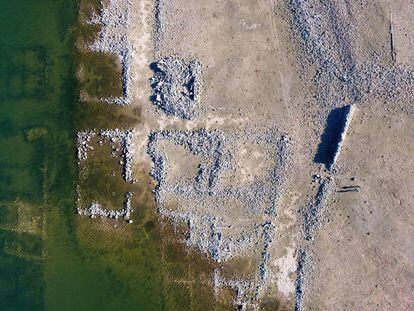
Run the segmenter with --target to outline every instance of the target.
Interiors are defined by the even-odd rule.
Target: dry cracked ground
[[[119,51],[125,77],[124,96],[132,107],[142,110],[141,121],[134,127],[134,171],[151,175],[155,182],[154,197],[158,213],[173,223],[186,226],[187,234],[183,243],[220,264],[211,275],[211,284],[217,293],[228,286],[235,291],[234,304],[237,308],[256,309],[263,307],[275,310],[274,298],[298,310],[414,310],[414,219],[413,214],[414,188],[414,108],[414,2],[398,0],[359,1],[341,0],[215,0],[132,0],[123,2],[107,1],[125,13],[126,24],[113,22],[113,32],[121,34]],[[114,20],[121,15],[113,13]]]

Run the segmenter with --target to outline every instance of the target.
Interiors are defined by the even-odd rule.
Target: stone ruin
[[[132,192],[127,192],[125,196],[124,208],[120,210],[109,210],[105,209],[97,202],[92,202],[90,206],[85,209],[78,208],[77,211],[79,215],[87,216],[91,218],[102,217],[117,219],[119,218],[123,218],[129,223],[133,223],[130,219],[131,214],[133,211],[131,204],[132,196]]]
[[[108,144],[113,144],[111,155],[113,157],[117,157],[117,153],[120,152],[122,159],[119,161],[122,166],[122,175],[125,181],[131,183],[135,182],[132,172],[133,158],[133,146],[132,142],[134,130],[128,129],[129,130],[109,129],[99,131],[93,130],[81,131],[77,133],[77,151],[78,165],[87,160],[89,152],[95,150],[91,142],[94,138],[99,145]],[[110,210],[106,209],[98,202],[93,202],[86,208],[77,207],[77,213],[80,215],[87,216],[93,218],[100,217],[115,218],[113,219],[123,218],[131,224],[130,216],[133,210],[131,206],[132,192],[127,192],[125,195],[124,207],[120,210]],[[80,201],[80,192],[78,188],[77,192],[78,198],[78,204]],[[114,146],[119,142],[120,148]]]
[[[130,0],[125,1],[109,0],[104,6],[99,15],[94,15],[87,23],[101,26],[101,30],[96,41],[90,46],[90,50],[102,53],[108,53],[116,56],[119,60],[121,66],[122,92],[122,96],[120,97],[102,98],[103,101],[110,104],[125,105],[129,105],[132,100],[131,84],[132,82],[132,71],[131,73],[133,48],[128,38],[128,29],[131,17],[131,8],[132,4]]]
[[[284,179],[289,174],[285,172],[288,166],[288,140],[276,130],[268,130],[249,133],[223,133],[216,130],[210,131],[200,129],[193,131],[171,131],[167,130],[152,132],[149,138],[148,152],[153,162],[152,176],[157,183],[154,193],[159,213],[177,223],[185,223],[188,227],[187,244],[209,255],[213,260],[220,262],[245,256],[257,262],[257,271],[253,278],[264,283],[269,277],[268,265],[276,226],[272,223],[284,186]],[[252,171],[258,171],[258,177],[244,179],[244,170],[250,165]],[[238,282],[239,287],[245,290],[253,283],[245,282]],[[249,159],[249,164],[240,160],[244,156]],[[259,164],[254,155],[261,154]]]
[[[192,60],[188,62],[178,58],[167,57],[151,65],[154,75],[151,81],[152,95],[151,99],[156,106],[162,111],[169,116],[173,116],[188,120],[192,119],[198,115],[199,109],[200,94],[203,86],[201,77],[202,65],[198,60]]]

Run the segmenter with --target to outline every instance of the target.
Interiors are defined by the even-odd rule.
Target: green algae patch
[[[60,162],[72,162],[72,157],[55,157],[54,145],[65,149],[65,154],[69,156],[73,151],[69,148],[72,137],[71,117],[69,112],[73,109],[73,81],[71,71],[70,42],[66,31],[72,23],[71,17],[74,12],[74,2],[61,0],[52,1],[42,0],[32,1],[17,0],[2,2],[0,13],[0,144],[2,151],[0,158],[0,296],[1,310],[43,310],[48,307],[46,298],[49,285],[45,273],[45,267],[48,263],[46,244],[45,214],[49,207],[45,199],[46,192],[55,191],[63,199],[71,196],[62,185],[71,183],[71,171],[55,171]],[[49,179],[56,176],[50,187],[45,187],[45,179]],[[61,203],[60,199],[52,208],[57,208]]]
[[[77,204],[84,208],[94,202],[98,202],[106,209],[116,210],[123,208],[126,193],[138,190],[137,185],[126,182],[122,176],[123,166],[120,162],[122,161],[122,149],[120,142],[106,142],[101,145],[96,142],[91,144],[93,151],[89,151],[88,158],[84,161],[79,163],[79,176],[78,191],[80,202]],[[96,140],[100,140],[97,136]]]
[[[273,311],[291,311],[295,310],[294,303],[276,298],[266,298],[261,300],[259,304],[260,306],[260,310]]]
[[[75,107],[76,122],[78,129],[99,129],[122,128],[131,128],[140,122],[142,117],[141,114],[141,109],[137,107],[122,107],[99,102],[83,102]]]
[[[45,98],[49,92],[48,78],[51,67],[50,59],[47,51],[45,47],[41,45],[34,45],[19,49],[5,51],[0,61],[0,69],[1,73],[0,78],[0,99],[7,101],[11,99],[19,100],[20,99],[32,99],[41,100]]]
[[[146,231],[145,225],[129,224],[111,219],[91,219],[78,217],[76,233],[79,246],[84,256],[84,263],[92,270],[104,277],[104,281],[98,285],[100,291],[107,293],[102,299],[103,310],[133,309],[152,310],[160,310],[164,308],[164,297],[162,280],[159,241],[153,234]],[[152,210],[147,209],[147,219],[151,219]]]
[[[28,233],[19,233],[21,234],[10,233],[4,242],[3,246],[3,250],[5,254],[16,257],[28,259],[28,260],[35,259],[41,259],[43,252],[43,244],[42,237],[34,234]]]
[[[44,289],[43,276],[43,261],[33,257],[40,253],[38,241],[32,241],[30,236],[28,240],[26,236],[21,236],[18,234],[0,229],[0,299],[3,310],[42,310],[44,306],[44,298],[43,293]],[[20,244],[18,250],[16,246]]]
[[[89,52],[85,51],[78,54],[78,70],[77,75],[80,93],[80,100],[84,102],[91,101],[99,101],[104,98],[118,97],[122,96],[122,91],[121,70],[119,62],[116,56],[97,52]]]
[[[26,131],[25,132],[26,140],[29,142],[35,141],[35,140],[43,138],[48,134],[48,132],[47,128],[41,127],[35,127],[37,128],[32,128]]]
[[[35,204],[19,199],[12,201],[4,201],[0,202],[0,228],[4,230],[8,230],[20,233],[27,233],[41,235],[43,234],[43,217],[44,207],[40,205]]]

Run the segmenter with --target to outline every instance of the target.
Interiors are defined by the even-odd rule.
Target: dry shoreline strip
[[[293,24],[300,47],[300,60],[305,64],[316,64],[315,82],[321,115],[326,117],[330,110],[350,104],[345,123],[332,161],[328,166],[330,173],[321,183],[320,189],[315,198],[304,209],[304,233],[305,241],[302,246],[298,260],[296,287],[296,310],[306,310],[312,300],[309,283],[314,276],[314,270],[318,263],[313,262],[314,253],[309,248],[315,238],[315,232],[323,229],[319,227],[323,220],[324,214],[329,207],[327,201],[331,196],[332,191],[326,191],[325,186],[327,182],[334,185],[338,178],[334,172],[355,107],[367,105],[369,101],[394,103],[400,101],[409,101],[413,99],[414,73],[413,69],[396,63],[393,48],[393,42],[391,42],[391,50],[392,60],[388,66],[374,56],[369,59],[360,54],[361,48],[358,44],[355,21],[351,14],[363,8],[364,4],[349,3],[346,11],[339,1],[325,2],[310,0],[290,0],[289,5]]]

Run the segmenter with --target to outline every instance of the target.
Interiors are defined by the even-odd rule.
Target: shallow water
[[[162,309],[161,285],[157,265],[159,256],[156,239],[152,240],[136,225],[133,238],[125,238],[120,232],[113,242],[110,233],[106,239],[112,241],[102,247],[100,238],[88,242],[88,237],[98,233],[88,226],[81,226],[74,213],[74,193],[76,181],[76,167],[74,163],[73,135],[75,122],[73,118],[76,102],[75,84],[73,78],[71,29],[76,15],[76,2],[71,0],[20,0],[8,1],[2,0],[0,14],[0,147],[2,151],[0,155],[0,310],[79,310]]]
[[[73,91],[70,76],[70,63],[67,51],[67,42],[65,30],[71,21],[73,12],[73,3],[60,1],[18,0],[16,1],[2,1],[0,14],[0,147],[2,151],[0,155],[0,197],[1,203],[0,216],[0,299],[3,310],[43,310],[46,305],[45,295],[47,284],[45,280],[46,262],[46,245],[47,227],[45,218],[49,193],[60,192],[65,197],[69,198],[71,194],[73,168],[70,150],[72,121],[70,115]]]

